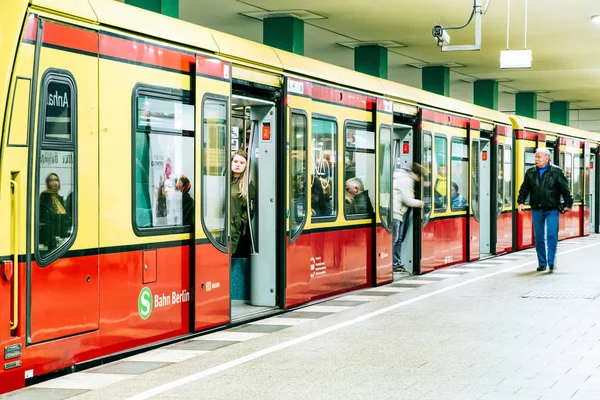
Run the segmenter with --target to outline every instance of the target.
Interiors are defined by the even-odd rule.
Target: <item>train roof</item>
[[[549,134],[556,134],[561,136],[577,138],[582,138],[596,142],[600,141],[600,134],[571,127],[548,122],[538,120],[521,116],[509,115],[510,118],[513,123],[513,129],[520,129],[536,131]]]
[[[172,43],[196,48],[222,56],[234,61],[265,67],[275,71],[286,72],[362,90],[378,95],[386,96],[400,102],[431,107],[478,118],[493,122],[510,125],[511,121],[504,113],[429,92],[409,86],[375,77],[277,49],[255,42],[132,6],[112,0],[28,0],[36,8],[51,10],[60,14],[73,16],[103,26],[112,27],[155,38],[160,34],[159,38]]]

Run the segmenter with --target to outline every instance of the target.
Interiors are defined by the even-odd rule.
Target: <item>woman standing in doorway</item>
[[[251,240],[249,228],[249,222],[254,213],[254,206],[256,198],[256,190],[253,184],[249,180],[247,174],[247,160],[248,156],[246,152],[240,149],[233,154],[231,168],[232,173],[231,180],[231,250],[233,257],[248,257],[251,250]]]

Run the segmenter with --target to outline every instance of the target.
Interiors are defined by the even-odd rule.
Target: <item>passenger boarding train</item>
[[[0,17],[0,217],[0,342],[4,366],[0,370],[0,394],[63,373],[98,364],[103,360],[285,310],[349,291],[392,282],[391,234],[391,178],[393,170],[418,162],[426,168],[416,193],[426,207],[413,211],[403,247],[403,262],[415,274],[531,247],[534,241],[531,213],[516,214],[515,198],[526,169],[534,164],[534,149],[546,146],[567,176],[575,201],[572,212],[560,218],[560,239],[584,236],[598,231],[598,134],[505,114],[309,59],[109,0],[13,0],[3,5]],[[233,258],[230,250],[231,154],[238,149],[248,150],[248,177],[258,191],[249,227],[253,247],[247,259]]]

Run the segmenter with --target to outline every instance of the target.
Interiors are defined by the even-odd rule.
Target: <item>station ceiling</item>
[[[526,4],[527,2],[527,48],[533,51],[533,67],[525,70],[500,70],[499,53],[507,47],[508,0],[492,0],[482,20],[482,45],[480,51],[441,52],[431,35],[433,25],[460,26],[466,22],[473,8],[473,0],[294,0],[223,0],[216,2],[189,0],[180,0],[180,18],[201,25],[262,43],[262,20],[243,15],[247,13],[299,10],[307,11],[323,18],[305,19],[305,56],[353,69],[354,50],[343,44],[359,41],[364,42],[392,41],[406,46],[389,48],[388,79],[421,88],[421,71],[418,67],[424,65],[451,65],[451,97],[471,102],[473,97],[472,81],[479,79],[499,79],[499,108],[503,111],[514,111],[514,93],[518,91],[534,91],[538,93],[538,110],[548,110],[550,101],[562,100],[571,102],[571,109],[600,109],[600,24],[592,23],[591,16],[600,13],[600,2],[596,0],[510,0],[509,50],[520,50],[524,49]],[[451,45],[473,44],[475,35],[474,21],[467,28],[451,31]],[[488,0],[482,0],[483,7]]]

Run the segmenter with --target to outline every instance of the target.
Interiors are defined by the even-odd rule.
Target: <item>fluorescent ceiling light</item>
[[[532,64],[532,50],[505,50],[501,51],[500,58],[500,66],[502,69],[523,68],[531,68]]]
[[[600,14],[596,15],[595,15],[591,17],[592,22],[600,24]]]

